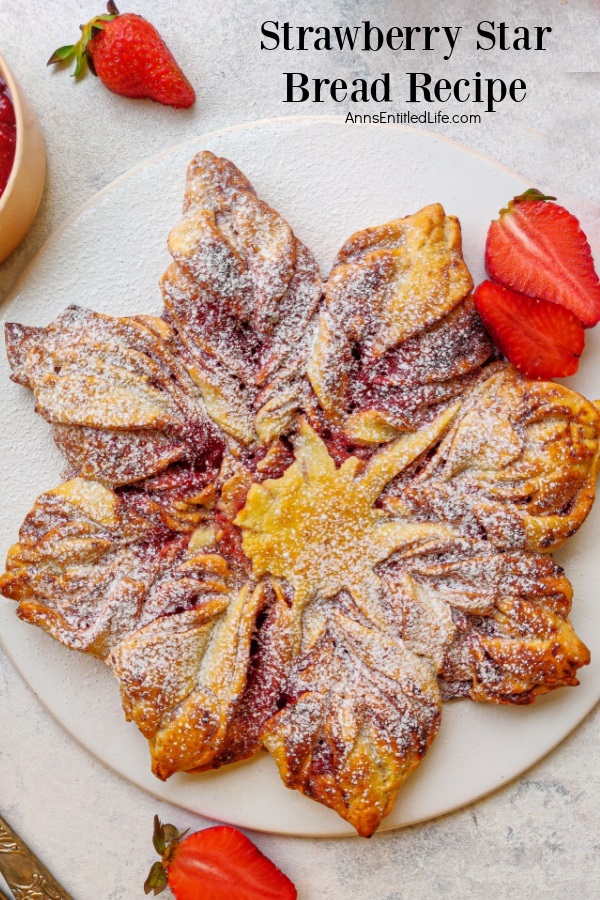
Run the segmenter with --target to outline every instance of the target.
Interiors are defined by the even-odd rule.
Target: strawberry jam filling
[[[5,83],[0,76],[0,197],[2,196],[8,182],[14,161],[16,144],[16,122],[14,108]]]

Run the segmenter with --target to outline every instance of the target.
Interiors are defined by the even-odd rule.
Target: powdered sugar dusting
[[[436,204],[408,218],[355,234],[344,247],[324,291],[314,258],[232,164],[204,152],[189,165],[183,219],[168,238],[173,261],[162,281],[164,317],[118,318],[72,308],[46,329],[9,326],[8,343],[14,378],[34,391],[38,411],[51,422],[74,479],[38,498],[10,555],[0,589],[19,602],[19,614],[69,646],[108,659],[121,682],[124,708],[149,739],[155,774],[164,779],[175,771],[215,767],[255,753],[261,743],[273,754],[286,784],[331,807],[367,836],[389,811],[399,785],[425,754],[438,729],[442,696],[525,704],[547,690],[577,683],[576,672],[590,657],[567,619],[572,596],[568,580],[547,554],[577,529],[591,507],[598,459],[598,412],[586,400],[558,385],[531,385],[495,357],[470,299],[471,279],[462,259],[459,223]]]

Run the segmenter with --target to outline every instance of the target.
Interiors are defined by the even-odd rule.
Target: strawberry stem
[[[166,888],[168,880],[168,869],[177,848],[182,839],[188,834],[189,828],[180,833],[173,824],[161,823],[158,815],[154,815],[153,840],[154,850],[161,856],[161,860],[154,863],[144,885],[144,890],[146,894],[153,892],[155,896],[159,894]]]
[[[556,197],[544,194],[535,188],[530,188],[521,194],[516,196],[508,202],[507,206],[501,209],[499,214],[501,218],[506,214],[510,213],[514,205],[521,202],[536,201],[555,201]]]
[[[84,74],[87,67],[96,75],[88,48],[88,44],[95,35],[104,28],[107,23],[113,21],[119,14],[116,4],[110,0],[107,4],[107,13],[95,17],[86,24],[80,27],[81,37],[76,44],[60,47],[54,52],[48,61],[48,66],[60,63],[67,63],[74,59],[76,64],[72,74],[76,78]]]
[[[522,195],[515,196],[512,202],[514,203],[526,201],[555,201],[557,198],[553,196],[544,194],[535,188],[531,188],[520,194]]]

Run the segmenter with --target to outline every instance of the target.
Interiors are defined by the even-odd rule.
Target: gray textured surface
[[[428,12],[419,12],[421,4],[349,0],[293,3],[174,0],[139,0],[135,10],[147,15],[162,31],[200,93],[197,107],[184,113],[114,97],[92,78],[77,86],[66,76],[47,72],[44,64],[51,51],[75,33],[77,24],[98,10],[92,0],[0,0],[0,47],[39,112],[48,142],[48,183],[40,214],[24,244],[0,269],[0,289],[5,292],[54,227],[96,191],[140,160],[188,137],[229,124],[281,114],[347,111],[331,103],[284,105],[282,71],[294,69],[328,77],[391,71],[399,87],[405,71],[425,68],[438,77],[467,77],[475,71],[506,78],[523,77],[529,84],[529,98],[518,106],[505,106],[478,125],[439,125],[430,128],[494,157],[545,190],[555,193],[581,216],[587,230],[598,242],[600,227],[597,143],[600,132],[598,105],[598,7],[595,0],[527,0],[517,3],[487,3],[483,14],[466,2],[431,3]],[[295,879],[301,898],[463,898],[528,896],[531,900],[565,892],[587,899],[600,895],[600,773],[598,743],[600,718],[597,710],[562,746],[521,779],[472,807],[436,821],[364,842],[290,839],[258,835],[255,841]],[[128,900],[143,896],[141,885],[152,856],[149,838],[152,815],[198,829],[205,822],[152,799],[105,769],[69,738],[42,709],[5,660],[0,660],[0,804],[4,813],[78,900]],[[277,18],[300,24],[353,24],[367,18],[380,25],[463,25],[466,31],[449,63],[440,54],[408,54],[259,53],[259,22]],[[473,25],[483,17],[515,24],[551,25],[554,30],[547,53],[474,53]],[[393,111],[407,109],[398,98]]]

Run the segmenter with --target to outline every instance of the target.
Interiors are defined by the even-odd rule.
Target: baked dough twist
[[[200,771],[249,757],[263,747],[273,755],[285,784],[330,807],[368,837],[392,808],[399,785],[423,758],[439,727],[442,700],[454,698],[521,704],[560,686],[577,684],[576,672],[590,657],[568,620],[573,590],[549,554],[580,527],[593,502],[599,455],[597,409],[583,397],[557,384],[529,382],[496,356],[472,304],[470,276],[462,257],[459,223],[436,203],[407,218],[356,233],[346,242],[324,287],[312,255],[231,163],[204,152],[188,168],[183,217],[168,239],[173,262],[162,279],[163,317],[116,318],[72,307],[46,329],[8,325],[7,342],[14,380],[30,389],[68,461],[69,480],[37,499],[10,551],[0,590],[18,602],[18,614],[67,646],[103,658],[119,679],[124,709],[149,741],[153,772],[163,779],[178,771]]]

